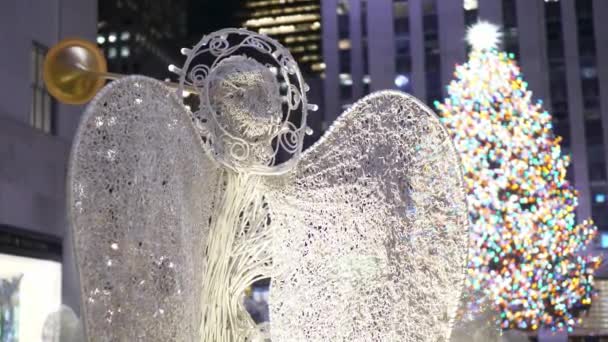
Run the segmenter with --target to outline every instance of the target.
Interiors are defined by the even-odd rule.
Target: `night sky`
[[[204,34],[215,31],[222,28],[239,26],[239,21],[237,17],[237,12],[244,2],[244,0],[189,0],[188,15],[188,34],[190,38],[199,39]]]

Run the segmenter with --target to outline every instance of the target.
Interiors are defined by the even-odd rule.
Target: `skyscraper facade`
[[[103,51],[108,63],[108,71],[126,74],[141,74],[160,79],[164,79],[172,75],[166,70],[169,64],[180,64],[179,49],[186,35],[187,5],[187,0],[167,1],[139,0],[111,0],[99,2],[98,29],[97,44]]]
[[[268,35],[276,39],[289,49],[305,74],[320,74],[324,69],[321,50],[321,0],[248,0],[243,3],[240,15],[242,26],[247,29]]]

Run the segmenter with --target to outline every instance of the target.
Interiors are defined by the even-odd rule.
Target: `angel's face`
[[[281,96],[279,90],[279,85],[276,77],[267,67],[252,59],[242,56],[233,56],[222,61],[211,71],[209,86],[209,102],[219,124],[235,137],[249,142],[270,141],[280,128],[282,117]]]

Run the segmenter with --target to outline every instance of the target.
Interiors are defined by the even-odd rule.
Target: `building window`
[[[365,74],[362,79],[364,94],[365,95],[369,94],[370,90],[370,88],[371,78],[370,75]]]
[[[600,247],[605,249],[608,248],[608,233],[603,232],[601,233],[600,242]]]
[[[31,76],[32,98],[30,116],[30,124],[37,129],[49,134],[56,134],[55,119],[55,102],[46,89],[44,85],[43,76],[43,68],[44,58],[48,49],[37,42],[33,42],[31,54]]]
[[[566,180],[571,184],[575,184],[574,179],[575,181],[575,171],[572,163],[570,163],[567,168],[566,171]],[[563,146],[567,144],[562,144],[562,155],[567,156],[572,156],[570,148],[569,147],[568,148],[569,144],[567,146]]]
[[[395,85],[400,91],[411,92],[411,86],[409,80],[409,76],[411,73],[411,62],[410,39],[409,14],[409,4],[407,0],[393,0],[393,10],[395,39],[395,68],[396,72],[395,79]]]
[[[395,35],[398,36],[405,35],[409,35],[409,9],[407,0],[393,0],[393,11],[394,25]]]
[[[465,11],[476,10],[478,9],[478,0],[463,0],[463,7]]]
[[[340,74],[339,77],[341,86],[342,85],[347,85],[349,86],[353,84],[352,75],[348,74]]]
[[[591,203],[592,215],[594,222],[600,231],[608,231],[608,212],[607,208],[608,202],[608,190],[604,184],[599,186],[592,186],[592,199]],[[607,244],[604,248],[608,247]]]
[[[351,60],[350,37],[350,8],[347,0],[340,0],[337,5],[338,29],[339,41],[338,45],[339,51],[339,69],[341,78],[340,79],[340,98],[343,100],[350,100],[352,97],[352,78],[347,79],[342,76],[345,75],[350,75],[351,71]],[[344,43],[349,41],[349,44]]]
[[[349,100],[353,97],[353,78],[351,74],[340,74],[340,99],[348,101]]]
[[[341,100],[350,100],[352,97],[352,86],[353,84],[352,75],[343,73],[339,75],[340,83],[340,96]]]
[[[478,15],[478,0],[464,0],[463,3],[465,26],[468,27],[472,25],[477,21]]]
[[[516,0],[503,0],[502,2],[504,35],[505,51],[515,54],[515,56],[519,56],[518,32],[517,23],[517,19]]]
[[[121,48],[121,57],[128,58],[130,54],[130,50],[128,46],[124,46],[122,47]]]
[[[109,59],[113,59],[116,58],[117,54],[117,49],[114,47],[108,48],[107,55]]]
[[[348,50],[339,50],[339,57],[340,73],[351,73],[351,51],[350,49]]]
[[[430,106],[435,100],[439,100],[442,96],[441,91],[442,87],[441,82],[441,72],[439,51],[438,20],[436,6],[436,0],[425,0],[423,3],[423,21],[424,39],[425,61],[426,83],[426,103]]]
[[[340,99],[344,101],[348,101],[351,100],[352,96],[352,85],[341,85],[340,88]]]
[[[548,56],[551,102],[554,130],[555,134],[564,138],[561,145],[565,150],[570,146],[570,127],[568,121],[568,98],[566,81],[563,39],[561,17],[561,10],[559,2],[545,2],[544,4],[547,45],[546,47]],[[568,170],[568,177],[572,173]]]
[[[351,49],[351,43],[349,39],[341,39],[340,41],[339,39],[338,45],[340,50],[347,50]]]
[[[567,120],[563,120],[563,121],[554,122],[553,125],[553,131],[555,136],[558,136],[562,138],[561,145],[562,147],[566,147],[570,146],[571,141],[570,134],[570,126]],[[566,154],[565,152],[562,154]]]
[[[581,73],[580,77],[581,91],[583,98],[583,106],[585,125],[585,132],[587,151],[588,169],[590,182],[606,180],[606,171],[605,150],[601,117],[599,107],[599,83],[596,70],[597,63],[596,58],[595,37],[593,15],[593,0],[576,0],[576,10],[578,41],[579,62]]]
[[[347,0],[340,0],[338,3],[337,8],[339,39],[348,39],[350,34],[349,33],[349,15],[350,9]]]
[[[362,59],[364,79],[363,84],[363,95],[366,95],[370,93],[370,86],[371,80],[369,76],[369,58],[368,54],[367,27],[367,0],[361,0],[360,7],[361,12],[360,14],[361,30],[362,38],[361,36],[362,54]],[[364,81],[367,80],[367,82]]]
[[[126,31],[122,32],[120,37],[122,41],[126,41],[130,39],[130,32]]]

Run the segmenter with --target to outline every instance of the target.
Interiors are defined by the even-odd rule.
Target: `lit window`
[[[97,37],[97,43],[100,45],[104,44],[106,40],[104,36],[100,35],[98,36]]]
[[[287,33],[298,32],[296,29],[296,26],[292,25],[281,25],[283,26],[272,27],[259,29],[259,33],[264,34],[270,35]]]
[[[297,3],[302,2],[308,2],[311,0],[270,0],[266,1],[258,1],[246,2],[245,7],[252,8],[258,7],[262,7],[274,4]]]
[[[402,88],[406,87],[409,83],[409,79],[407,76],[403,75],[397,75],[395,78],[395,85],[400,88]]]
[[[285,38],[285,42],[287,43],[300,42],[304,42],[308,41],[319,40],[321,36],[317,35],[308,35],[306,36],[289,36]]]
[[[362,82],[365,84],[369,84],[371,83],[371,79],[370,75],[364,75],[362,79]]]
[[[108,58],[111,59],[115,58],[117,55],[117,51],[115,47],[112,47],[108,49]]]
[[[122,47],[121,48],[121,54],[120,52],[121,57],[128,57],[130,55],[130,51],[128,46],[124,46]]]
[[[326,63],[315,63],[314,65],[313,63],[311,67],[313,71],[321,71],[325,70],[326,65],[324,64]]]
[[[320,59],[321,58],[317,55],[306,55],[301,57],[301,61],[304,62],[316,61]]]
[[[349,39],[340,39],[338,45],[340,50],[347,50],[351,48],[351,43]]]
[[[605,203],[606,199],[606,195],[602,193],[597,193],[596,195],[595,193],[594,199],[595,203]]]
[[[341,73],[339,76],[341,85],[349,86],[353,84],[353,82],[351,74]]]
[[[608,248],[608,233],[602,233],[601,236],[600,244],[601,248]]]
[[[126,32],[122,32],[120,38],[122,41],[126,41],[130,39],[130,33],[125,31]]]
[[[46,133],[55,134],[55,103],[54,101],[45,88],[43,78],[43,69],[44,57],[47,51],[47,48],[35,42],[34,41],[31,53],[31,66],[32,80],[31,84],[32,90],[32,99],[30,115],[30,124],[34,127]]]
[[[592,79],[597,77],[597,69],[594,67],[585,67],[581,69],[581,71],[582,77],[585,79]]]
[[[292,15],[273,17],[265,17],[256,19],[252,19],[248,20],[244,23],[244,26],[249,27],[255,27],[266,26],[275,24],[282,24],[302,22],[317,20],[321,18],[318,14],[295,14],[297,15]]]
[[[393,3],[393,15],[395,19],[400,20],[407,19],[409,16],[409,12],[408,3],[404,1],[401,1],[397,2],[397,1]]]
[[[309,12],[320,9],[318,5],[308,5],[306,6],[298,6],[290,8],[286,8],[284,7],[272,9],[264,10],[257,10],[251,13],[252,18],[264,17],[264,16],[281,14]]]
[[[346,15],[349,11],[349,6],[348,1],[344,0],[340,0],[337,7],[337,14],[340,15]]]
[[[463,2],[463,6],[465,11],[474,10],[478,9],[478,0],[464,0]]]
[[[117,37],[115,33],[110,33],[108,37],[108,41],[111,43],[114,43],[116,41]]]

